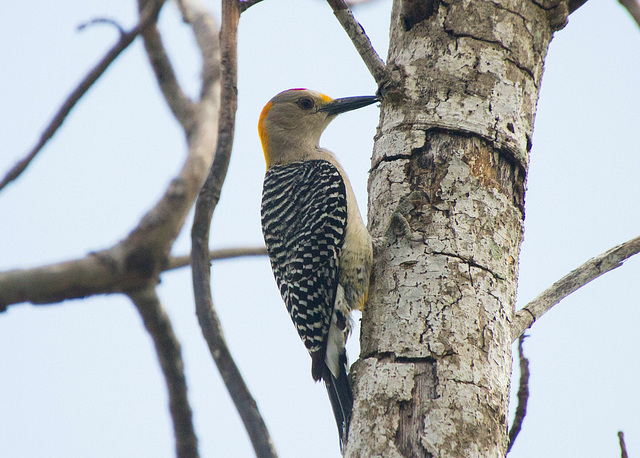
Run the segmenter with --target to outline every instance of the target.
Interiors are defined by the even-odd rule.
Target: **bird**
[[[337,425],[341,450],[347,435],[353,407],[353,394],[347,375],[348,364],[345,345],[352,327],[351,310],[362,310],[367,299],[373,256],[372,240],[363,221],[348,177],[333,153],[319,146],[321,135],[330,122],[339,114],[370,105],[378,101],[377,96],[360,96],[333,99],[322,93],[307,89],[298,88],[280,92],[265,105],[259,117],[258,129],[267,168],[263,185],[261,212],[262,230],[274,277],[292,321],[311,358],[312,378],[325,384]]]

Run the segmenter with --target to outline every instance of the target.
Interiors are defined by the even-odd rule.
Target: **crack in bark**
[[[547,12],[548,12],[558,7],[558,5],[562,2],[559,2],[556,4],[552,6],[546,7],[541,3],[535,0],[531,0],[534,5]]]
[[[473,288],[474,294],[476,297],[477,299],[477,291],[475,290],[475,286],[473,281],[473,277],[471,271],[471,264],[467,264],[470,283],[472,288]]]
[[[499,46],[502,49],[510,54],[514,54],[514,51],[513,51],[499,40],[493,40],[476,36],[469,33],[462,33],[456,32],[453,28],[449,27],[445,24],[443,27],[444,32],[455,39],[462,38],[468,38],[482,42]],[[537,89],[538,87],[533,70],[526,67],[514,59],[505,56],[505,60],[511,63],[531,77]],[[520,18],[523,22],[525,30],[529,33],[530,37],[533,37],[533,35],[526,26],[526,19],[520,14],[494,2],[488,2],[496,7],[496,8],[514,15]],[[447,4],[447,15],[452,7]]]
[[[486,267],[479,264],[472,259],[465,258],[465,257],[454,253],[446,252],[435,251],[431,251],[430,254],[441,255],[457,258],[470,267],[475,267],[480,269],[490,274],[497,280],[503,280],[504,276],[498,273],[494,272],[490,269]]]
[[[577,0],[559,1],[552,5],[545,7],[542,3],[535,0],[532,0],[532,3],[547,13],[547,19],[552,32],[560,30],[566,26],[568,22],[568,16],[586,2],[586,0]]]
[[[362,360],[369,358],[373,358],[380,362],[399,363],[436,363],[437,359],[431,356],[409,357],[411,356],[398,356],[395,352],[389,351],[384,352],[374,352],[365,355],[361,355],[360,358]],[[441,356],[453,356],[456,354],[454,352],[450,351]]]
[[[526,29],[527,19],[521,13],[515,10],[509,9],[507,6],[497,2],[491,1],[490,3],[496,7],[498,9],[505,11],[521,18]],[[533,34],[527,28],[527,32],[528,31],[530,36],[533,37]]]
[[[381,163],[392,162],[397,160],[406,159],[410,159],[414,156],[413,149],[411,154],[401,154],[384,156],[375,162],[371,168],[370,167],[369,173],[370,173],[378,167]]]
[[[480,389],[486,389],[487,388],[480,385],[476,382],[472,381],[467,381],[453,378],[449,378],[451,379],[447,380],[456,383],[458,383],[466,385],[470,385]]]
[[[473,40],[496,45],[511,54],[513,54],[513,51],[498,40],[494,40],[478,37],[470,34],[462,33],[458,33],[451,29],[445,26],[444,31],[450,36],[456,39],[461,38],[469,38]],[[533,81],[537,89],[538,86],[536,83],[535,77],[533,71],[525,66],[514,59],[510,57],[505,56],[504,60],[513,64],[517,68],[526,73]]]
[[[509,9],[506,6],[492,1],[491,3],[497,8],[512,14],[518,17],[522,20],[523,27],[527,32],[533,44],[533,48],[536,49],[536,42],[534,33],[530,30],[529,26],[528,19],[517,11]],[[547,9],[543,8],[541,5],[532,0],[532,3],[547,12],[557,7],[558,6]],[[534,85],[539,89],[539,85],[534,80]]]
[[[402,130],[406,135],[412,131],[419,131],[425,134],[425,145],[426,139],[430,134],[444,134],[466,138],[479,138],[488,141],[498,153],[502,157],[511,164],[514,164],[525,173],[527,169],[518,158],[518,154],[508,146],[499,141],[496,136],[490,136],[474,131],[459,129],[454,129],[446,127],[419,122],[404,122],[393,125],[395,126],[382,133],[385,134],[391,131],[397,131]],[[376,169],[382,163],[400,159],[411,159],[425,149],[421,148],[413,148],[411,154],[403,154],[390,156],[391,160],[385,160],[386,155],[377,160],[368,172],[370,173]],[[529,139],[527,134],[527,141],[529,144]]]
[[[540,86],[539,85],[534,75],[533,70],[530,69],[521,64],[515,60],[505,56],[505,60],[512,63],[514,66],[524,72],[531,78],[536,89]],[[503,48],[506,49],[508,48]]]

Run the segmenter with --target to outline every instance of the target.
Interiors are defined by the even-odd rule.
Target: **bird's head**
[[[330,122],[339,114],[375,103],[378,99],[374,96],[364,96],[333,99],[319,92],[306,89],[291,89],[279,93],[266,104],[261,113],[258,125],[259,134],[263,148],[268,168],[272,163],[280,163],[282,159],[278,155],[285,154],[292,150],[298,150],[313,149],[318,146],[320,136]]]

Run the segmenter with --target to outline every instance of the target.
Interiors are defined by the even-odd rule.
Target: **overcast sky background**
[[[536,121],[526,203],[526,232],[520,261],[519,308],[583,261],[640,234],[640,29],[614,0],[589,0],[556,35],[550,47]],[[16,305],[0,316],[0,457],[174,457],[174,443],[165,387],[152,344],[133,305],[123,296],[108,296],[47,306]],[[186,157],[184,138],[161,96],[139,41],[119,58],[77,106],[60,131],[21,178],[0,193],[0,270],[35,266],[84,256],[90,251],[111,246],[127,234],[164,191]],[[631,457],[640,454],[640,259],[633,259],[564,300],[530,330],[525,349],[531,361],[530,404],[523,428],[510,457],[620,457],[616,431],[624,429]],[[324,1],[266,0],[242,15],[239,34],[239,104],[236,139],[228,176],[212,227],[212,247],[262,245],[259,212],[264,163],[256,128],[260,108],[281,89],[306,86],[337,97],[375,93],[375,84]],[[298,338],[281,301],[266,258],[216,262],[212,270],[214,299],[232,352],[262,412],[281,457],[339,457],[336,429],[324,387],[311,381],[309,356]],[[79,34],[75,26],[97,17],[111,17],[130,29],[137,20],[134,0],[44,2],[27,0],[0,8],[0,174],[4,174],[33,145],[67,94],[117,39],[117,31],[108,26],[94,26]],[[163,274],[159,291],[182,345],[195,422],[202,457],[251,457],[252,448],[202,339],[194,311],[189,270]],[[322,145],[336,152],[348,171],[362,210],[366,211],[367,170],[379,113],[374,106],[338,117],[323,136]],[[192,96],[198,93],[199,59],[189,31],[180,21],[173,4],[166,5],[161,16],[161,29],[181,80]],[[381,56],[386,56],[391,1],[379,0],[355,10]],[[188,224],[175,245],[174,254],[186,254],[190,246]],[[357,330],[349,345],[352,362],[358,355]],[[219,4],[207,2],[219,18]]]

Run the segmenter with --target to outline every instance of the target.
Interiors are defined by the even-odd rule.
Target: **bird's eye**
[[[315,103],[313,99],[306,97],[302,97],[304,98],[300,98],[297,102],[297,105],[303,110],[310,110],[314,108],[315,107]]]

